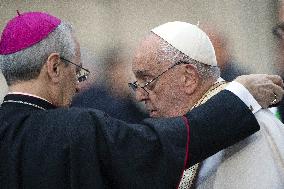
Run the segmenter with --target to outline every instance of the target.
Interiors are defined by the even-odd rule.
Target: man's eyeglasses
[[[157,76],[149,81],[141,85],[137,82],[139,81],[135,81],[131,83],[128,83],[129,86],[135,93],[139,87],[142,88],[149,96],[149,92],[146,89],[150,90],[149,87],[151,83],[152,83],[165,73],[176,66],[182,64],[190,64],[187,62],[183,61],[180,61],[176,62],[176,63],[172,65],[167,69]]]
[[[78,67],[79,69],[79,70],[76,74],[76,75],[78,82],[80,82],[85,81],[90,73],[90,71],[88,69],[84,68],[83,67],[72,62],[62,57],[59,58],[61,59]]]

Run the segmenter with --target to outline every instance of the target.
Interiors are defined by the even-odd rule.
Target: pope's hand
[[[237,77],[235,80],[245,86],[262,107],[263,108],[268,108],[269,106],[273,106],[279,102],[282,98],[284,93],[283,86],[284,86],[283,81],[281,77],[277,75],[257,74],[252,74],[250,75],[245,75]]]

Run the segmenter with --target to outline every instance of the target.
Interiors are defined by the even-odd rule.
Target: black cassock
[[[176,188],[184,168],[194,164],[257,131],[259,126],[251,111],[234,95],[228,91],[223,91],[204,104],[182,117],[165,119],[147,119],[139,124],[129,124],[112,118],[100,111],[91,109],[67,108],[57,108],[45,101],[34,97],[16,94],[10,94],[6,96],[0,110],[0,189],[7,189],[37,189],[94,188],[99,189],[104,188],[159,189]]]

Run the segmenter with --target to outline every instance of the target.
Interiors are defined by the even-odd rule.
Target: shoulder
[[[37,112],[32,115],[32,119],[35,124],[31,124],[34,125],[39,125],[41,129],[48,130],[53,130],[53,132],[58,132],[58,134],[63,133],[70,133],[68,134],[77,133],[90,133],[94,131],[98,125],[98,120],[104,119],[102,118],[105,117],[105,113],[102,112],[98,110],[93,109],[75,108],[59,108],[57,109],[52,110]]]
[[[74,107],[70,108],[59,108],[52,110],[45,111],[43,114],[43,112],[39,113],[42,114],[44,116],[51,117],[57,120],[67,120],[72,121],[84,118],[85,119],[104,116],[105,113],[99,110],[90,108],[85,108]]]

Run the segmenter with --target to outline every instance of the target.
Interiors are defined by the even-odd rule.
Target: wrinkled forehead
[[[152,73],[161,70],[165,67],[165,63],[160,62],[161,58],[160,41],[159,37],[153,34],[151,34],[144,39],[143,39],[137,48],[134,54],[132,65],[132,70],[135,75],[135,76],[151,74]]]

